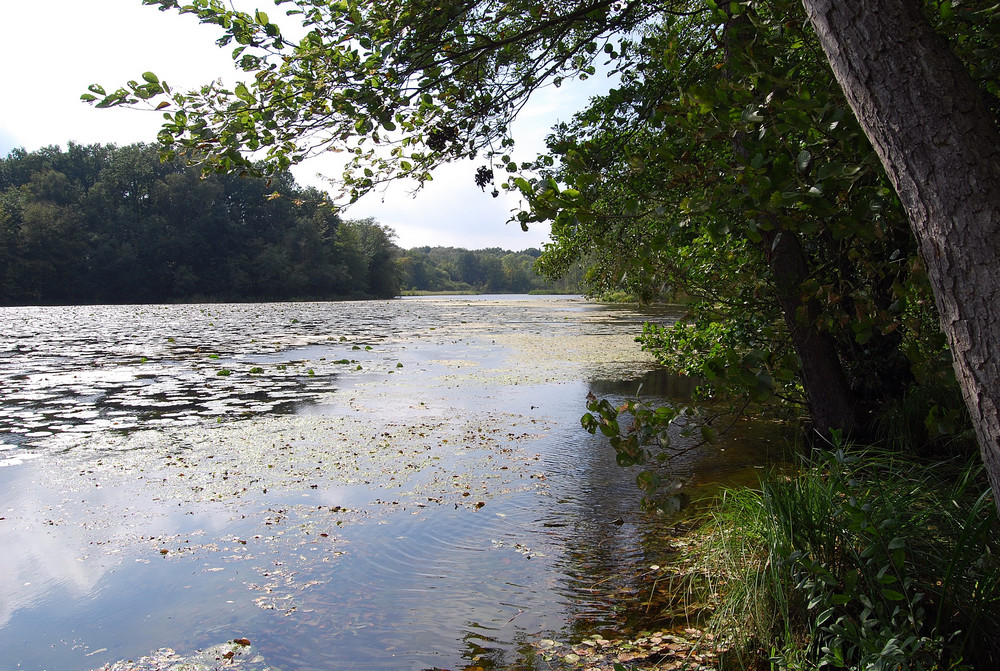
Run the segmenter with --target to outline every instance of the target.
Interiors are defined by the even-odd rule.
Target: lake
[[[372,302],[0,308],[0,544],[0,670],[86,671],[169,647],[182,656],[234,639],[247,639],[255,655],[249,668],[279,670],[537,668],[537,641],[627,630],[653,580],[649,568],[668,558],[670,518],[641,511],[633,471],[618,468],[607,442],[579,428],[588,392],[620,399],[637,391],[683,399],[693,384],[663,375],[634,341],[645,319],[668,323],[672,313],[597,304],[579,298],[486,296],[417,298]],[[736,449],[724,442],[688,454],[678,469],[697,483],[745,478],[748,466],[764,463],[771,444],[760,436]]]

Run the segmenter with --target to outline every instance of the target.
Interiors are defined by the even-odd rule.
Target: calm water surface
[[[168,646],[183,654],[236,638],[249,638],[267,668],[278,670],[343,669],[536,668],[532,641],[614,632],[629,619],[621,604],[640,601],[638,579],[650,564],[664,563],[668,520],[640,512],[633,473],[616,467],[611,448],[578,427],[587,393],[619,397],[643,391],[682,398],[691,385],[661,376],[633,341],[643,321],[672,318],[568,298],[461,297],[351,303],[0,308],[0,580],[0,670],[89,670]],[[765,459],[766,440],[756,439],[738,449],[723,445],[692,454],[680,469],[696,481],[724,480]]]

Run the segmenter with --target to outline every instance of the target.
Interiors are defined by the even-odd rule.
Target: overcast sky
[[[196,18],[141,5],[141,0],[0,0],[5,31],[0,53],[0,156],[19,146],[31,151],[50,145],[113,143],[154,142],[162,117],[157,113],[123,109],[97,110],[78,100],[89,84],[98,82],[110,90],[150,70],[176,89],[197,87],[221,76],[234,77],[229,51],[215,46],[218,28],[198,24]],[[517,224],[505,224],[517,200],[493,199],[473,184],[474,165],[450,165],[434,173],[434,181],[415,198],[410,197],[411,184],[395,184],[385,193],[371,194],[344,213],[347,218],[373,217],[397,230],[399,246],[445,245],[469,248],[499,247],[516,250],[541,246],[548,238],[548,228],[523,233]],[[520,155],[527,157],[555,121],[568,118],[586,101],[587,89],[574,92],[566,87],[542,92],[522,116],[516,129]],[[317,159],[293,170],[299,183],[326,189],[326,183],[317,173],[337,177],[333,164]],[[260,0],[258,5],[280,24],[288,19],[268,0]]]

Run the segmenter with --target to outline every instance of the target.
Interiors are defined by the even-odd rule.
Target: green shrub
[[[713,525],[712,557],[726,567],[719,589],[723,602],[713,621],[719,630],[737,640],[737,650],[769,657],[774,668],[927,669],[1000,669],[1000,545],[995,507],[978,466],[959,467],[950,463],[924,464],[879,451],[847,452],[840,448],[833,452],[819,452],[795,475],[774,475],[765,480],[758,491],[729,491],[722,497]]]

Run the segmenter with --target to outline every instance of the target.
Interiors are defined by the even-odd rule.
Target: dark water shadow
[[[623,380],[591,380],[589,389],[596,397],[635,397],[660,398],[670,402],[687,402],[691,400],[697,387],[701,384],[699,380],[674,373],[665,368],[657,367],[637,377]]]

